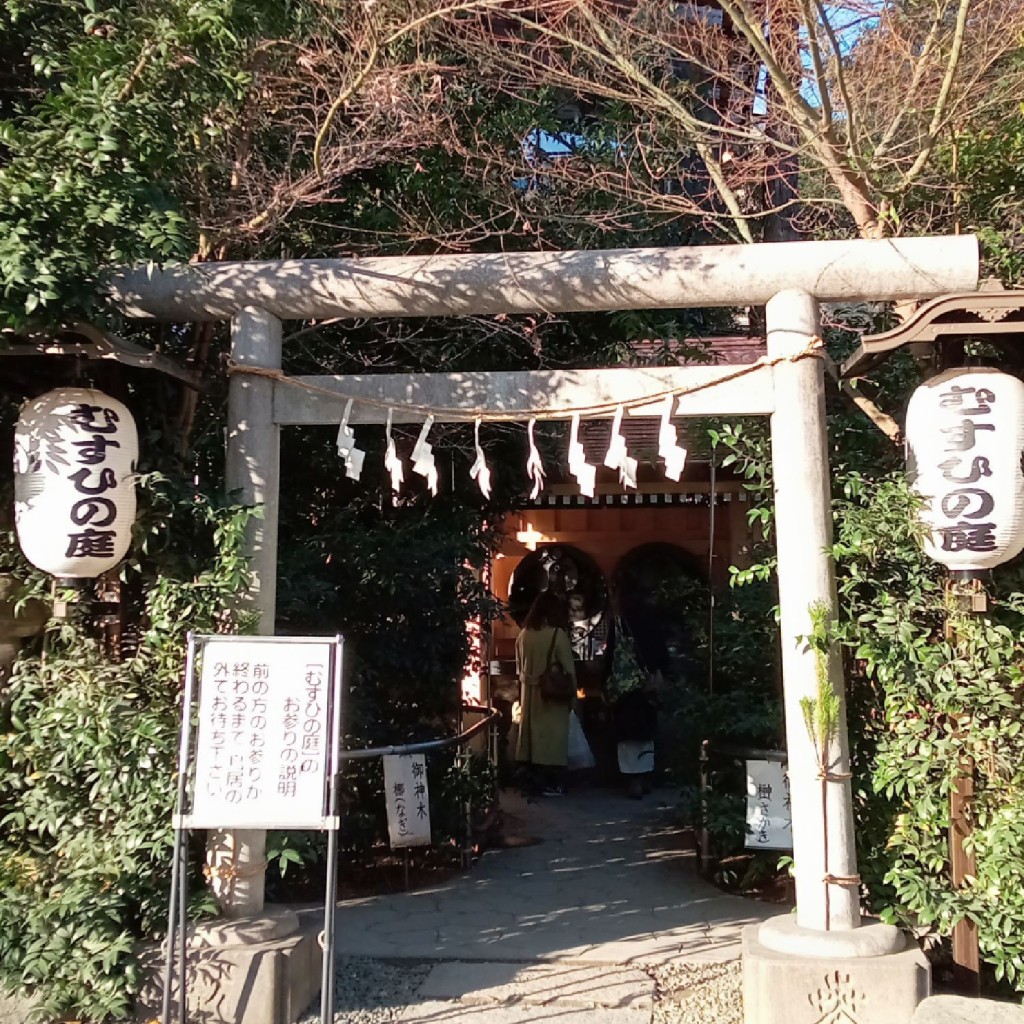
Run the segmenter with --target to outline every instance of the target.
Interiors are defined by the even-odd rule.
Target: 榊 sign
[[[787,767],[782,761],[756,760],[746,760],[747,797],[746,802],[746,826],[745,847],[757,849],[792,849],[792,820]]]

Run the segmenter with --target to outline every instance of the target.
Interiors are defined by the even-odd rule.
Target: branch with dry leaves
[[[374,4],[373,17],[386,24],[388,41],[413,40],[420,54],[439,48],[456,70],[493,95],[549,94],[566,105],[595,110],[588,123],[567,124],[567,132],[584,136],[610,110],[609,125],[621,136],[597,158],[595,151],[547,162],[544,178],[582,189],[588,179],[627,205],[641,199],[653,209],[698,220],[736,240],[754,240],[758,223],[773,211],[770,188],[753,189],[778,175],[781,154],[798,160],[805,189],[799,201],[833,209],[833,230],[848,225],[867,238],[893,231],[890,215],[912,188],[944,190],[945,182],[927,175],[937,147],[963,111],[1001,104],[1010,110],[1024,80],[1014,56],[1024,25],[1021,0],[936,0],[913,10],[860,0],[833,6],[822,0],[773,0],[770,20],[761,0],[721,0],[722,19],[711,17],[707,6],[639,0],[630,4],[607,0],[474,0],[444,6],[420,0]],[[522,157],[509,146],[502,160],[511,172],[522,169]],[[381,47],[377,65],[390,59]],[[766,74],[772,86],[767,95],[762,84]]]

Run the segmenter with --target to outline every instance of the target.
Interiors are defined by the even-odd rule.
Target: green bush
[[[185,629],[226,632],[246,628],[230,611],[249,579],[240,545],[250,510],[216,507],[198,495],[177,493],[168,481],[149,480],[133,560],[123,568],[128,582],[142,590],[145,614],[138,622],[139,640],[134,656],[118,664],[94,639],[88,588],[74,606],[71,621],[51,623],[42,652],[26,651],[17,662],[0,721],[0,933],[0,987],[33,995],[44,1017],[67,1015],[92,1020],[128,1016],[140,978],[134,950],[139,940],[162,932],[167,906]],[[201,845],[191,857],[193,913],[210,904],[201,882]],[[146,538],[178,538],[187,557],[148,552]],[[17,555],[8,534],[4,557],[12,561]],[[207,564],[196,572],[191,558]]]
[[[834,551],[840,603],[834,638],[843,646],[859,865],[867,905],[888,920],[948,937],[956,923],[966,917],[977,923],[982,956],[996,976],[1024,992],[1024,733],[1020,708],[1024,694],[1024,581],[1019,560],[995,572],[989,612],[979,616],[958,614],[946,598],[943,569],[922,553],[916,501],[905,480],[897,451],[864,444],[861,425],[833,414]],[[771,533],[770,460],[763,428],[721,430],[717,436],[747,480],[753,499],[750,518]],[[975,778],[972,843],[977,869],[963,888],[953,889],[948,864],[949,793],[964,765],[970,766]],[[775,566],[769,549],[762,561],[733,575],[740,585],[771,578]],[[886,379],[902,393],[915,382],[898,360]],[[943,626],[952,612],[956,639],[946,640]]]
[[[463,675],[473,656],[466,622],[491,617],[495,604],[479,573],[495,540],[472,491],[434,497],[412,485],[396,507],[376,489],[386,485],[381,457],[368,466],[358,487],[338,477],[333,437],[324,432],[305,436],[299,430],[284,438],[283,493],[278,614],[279,631],[309,634],[343,632],[349,673],[342,730],[345,749],[388,746],[431,740],[455,734]],[[350,762],[344,773],[342,855],[363,864],[388,847],[381,763]],[[435,843],[445,850],[461,843],[464,831],[461,786],[488,785],[486,775],[462,781],[449,753],[427,756]],[[318,871],[323,844],[302,839],[310,871]],[[368,446],[383,440],[369,437]]]
[[[990,612],[983,615],[964,614],[949,604],[941,582],[941,570],[924,557],[917,540],[913,498],[902,478],[890,477],[874,481],[851,478],[848,498],[838,504],[837,556],[843,569],[841,636],[848,653],[861,863],[873,906],[889,921],[930,928],[944,937],[966,916],[977,924],[982,954],[997,976],[1024,990],[1024,737],[1020,707],[1024,689],[1024,596],[1018,591],[1020,571],[1012,567],[998,573]],[[959,891],[951,887],[948,863],[949,794],[964,764],[974,773],[975,793],[971,813],[976,872]],[[953,640],[943,638],[947,615],[956,627]]]
[[[459,864],[467,838],[466,804],[469,800],[475,822],[494,799],[496,788],[494,773],[486,758],[475,755],[462,760],[453,748],[426,754],[432,845],[411,850],[418,859],[449,866]],[[344,773],[342,796],[343,808],[339,838],[339,859],[342,876],[352,868],[372,869],[390,854],[382,762],[375,760],[350,762]],[[270,899],[279,898],[279,894],[302,894],[311,899],[322,899],[326,866],[326,836],[319,832],[272,832],[267,834],[267,892]]]
[[[0,785],[5,793],[4,837],[0,842],[0,883],[5,895],[0,910],[0,960],[5,984],[34,991],[47,1015],[74,1011],[95,1019],[126,1014],[138,979],[132,953],[137,938],[158,930],[167,908],[163,884],[169,868],[177,729],[174,686],[125,665],[110,664],[90,640],[75,634],[69,648],[50,650],[47,659],[23,658],[13,679],[8,733],[0,742]]]

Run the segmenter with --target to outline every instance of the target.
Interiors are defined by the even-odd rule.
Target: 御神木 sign
[[[431,845],[431,831],[425,755],[421,754],[391,755],[383,757],[386,802],[390,844],[393,849],[422,845]]]

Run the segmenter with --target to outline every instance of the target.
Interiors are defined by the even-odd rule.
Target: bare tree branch
[[[807,0],[800,0],[800,7],[804,22],[808,27],[808,46],[811,58],[815,82],[820,104],[820,114],[822,125],[827,127],[832,123],[833,113],[828,82],[826,78],[824,63],[816,32],[810,27],[815,25],[816,19]]]
[[[665,108],[691,131],[700,124],[683,106],[656,85],[617,50],[605,31],[590,10],[585,0],[579,6],[580,11],[605,46],[616,65],[626,76],[652,94]],[[714,156],[708,143],[695,134],[694,145],[708,171],[731,215],[737,231],[743,240],[749,243],[755,240],[735,194],[727,183],[720,163]]]
[[[832,67],[837,89],[847,120],[848,153],[853,164],[858,167],[862,174],[867,174],[860,148],[857,112],[852,104],[847,88],[841,47],[822,0],[815,0],[818,22],[826,36],[833,56]]]
[[[338,111],[361,86],[376,64],[379,48],[372,21],[368,19],[368,31],[370,35],[370,51],[366,60],[351,83],[341,92],[330,106],[314,141],[313,158],[314,169],[319,177],[323,179],[322,158],[322,151],[325,140]]]
[[[903,176],[902,182],[904,189],[913,182],[924,168],[931,156],[944,118],[947,104],[959,64],[963,46],[968,13],[970,9],[970,0],[960,0],[958,9],[954,34],[945,72],[934,107],[932,116],[925,141],[916,159]]]
[[[877,166],[877,162],[888,152],[889,147],[915,100],[918,88],[925,74],[931,54],[934,49],[942,22],[943,8],[941,3],[936,3],[936,13],[920,51],[914,63],[914,70],[907,89],[902,97],[903,101],[899,107],[876,147],[872,164]]]

